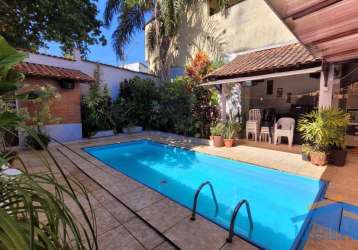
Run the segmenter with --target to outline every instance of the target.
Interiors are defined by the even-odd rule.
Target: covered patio
[[[341,71],[341,66],[328,66],[318,57],[313,56],[305,47],[299,44],[295,43],[238,54],[234,60],[218,69],[206,76],[204,86],[215,85],[220,92],[221,110],[221,117],[224,121],[232,111],[240,114],[239,116],[242,122],[248,121],[249,115],[249,110],[260,109],[262,118],[262,123],[272,129],[276,120],[285,117],[293,118],[296,126],[300,116],[320,107],[339,106],[339,101],[334,93],[340,89],[341,83],[340,79]],[[302,140],[295,129],[293,144],[300,145]],[[232,100],[233,87],[238,89],[239,95],[237,103]]]

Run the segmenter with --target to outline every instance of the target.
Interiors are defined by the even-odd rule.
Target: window
[[[216,13],[220,12],[220,7],[218,3],[220,1],[214,0],[208,0],[208,4],[209,14],[210,16],[216,14]],[[228,8],[229,8],[234,5],[244,0],[225,0],[228,2],[225,5],[226,10]]]
[[[287,103],[291,103],[292,99],[291,101],[292,97],[292,93],[288,92],[290,93],[287,93],[287,97],[286,101]]]
[[[265,83],[267,84],[266,87],[266,94],[268,95],[272,95],[273,93],[273,80],[269,80]]]

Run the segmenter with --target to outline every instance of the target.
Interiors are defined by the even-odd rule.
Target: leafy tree
[[[88,50],[88,45],[101,43],[103,46],[106,42],[105,38],[101,34],[100,28],[102,24],[96,17],[98,11],[95,3],[88,0],[58,0],[54,1],[34,0],[0,0],[0,34],[13,46],[26,49],[37,50],[41,47],[45,47],[47,41],[54,41],[60,43],[64,51],[68,53],[72,48],[76,47],[80,49],[83,54]]]
[[[200,133],[202,137],[208,137],[210,133],[210,126],[217,122],[219,115],[219,111],[217,108],[217,91],[209,87],[200,86],[200,83],[207,74],[214,69],[213,64],[210,60],[208,56],[203,52],[199,51],[194,57],[191,63],[186,66],[185,71],[187,76],[187,80],[192,91],[195,97],[195,101],[192,112],[194,117],[200,122]],[[218,63],[214,64],[217,68]]]
[[[117,15],[118,25],[112,36],[113,41],[113,45],[117,54],[120,58],[124,58],[125,54],[125,47],[130,41],[136,31],[141,31],[145,24],[145,16],[148,12],[152,14],[152,19],[148,36],[148,43],[151,51],[158,50],[158,55],[159,69],[157,73],[163,79],[168,79],[171,60],[171,55],[170,51],[175,45],[175,39],[177,35],[179,25],[181,18],[185,13],[189,6],[193,4],[194,0],[167,0],[163,1],[147,0],[108,0],[107,3],[104,15],[105,25],[109,25],[115,15]]]
[[[125,55],[125,48],[131,40],[136,31],[142,31],[145,24],[145,15],[151,14],[151,21],[147,38],[147,42],[150,52],[154,51],[159,55],[156,59],[158,62],[158,68],[156,73],[164,80],[169,79],[169,72],[172,61],[172,51],[177,45],[176,40],[181,19],[186,14],[190,7],[194,5],[199,0],[107,0],[104,16],[105,25],[108,26],[116,15],[118,26],[112,35],[113,45],[118,56],[123,59]],[[229,0],[216,0],[221,8],[224,8]]]

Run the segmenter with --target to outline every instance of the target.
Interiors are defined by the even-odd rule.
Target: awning
[[[237,83],[241,82],[259,80],[266,79],[270,79],[280,77],[290,76],[304,74],[321,72],[322,68],[323,67],[319,66],[318,67],[314,67],[305,69],[289,71],[266,74],[244,77],[236,77],[228,79],[215,80],[211,81],[201,84],[201,86],[215,85],[222,84]]]
[[[342,62],[354,59],[358,59],[358,0],[266,0],[266,1],[287,26],[300,41],[303,44],[316,56],[324,58],[327,62]]]
[[[258,50],[239,54],[234,60],[227,64],[226,64],[210,73],[204,78],[205,83],[202,85],[207,85],[255,80],[278,77],[308,73],[319,72],[321,69],[322,62],[320,58],[315,57],[303,46],[297,43],[277,47]]]

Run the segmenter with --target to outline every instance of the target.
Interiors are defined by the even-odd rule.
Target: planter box
[[[113,130],[107,130],[103,131],[99,131],[94,135],[89,138],[96,138],[105,137],[114,136],[114,134]]]
[[[336,166],[344,166],[346,162],[347,152],[346,150],[332,150],[329,158],[329,162],[332,164]]]
[[[143,131],[143,127],[137,126],[132,126],[134,127],[130,127],[124,128],[122,129],[123,133],[127,134],[134,133],[138,133]]]

